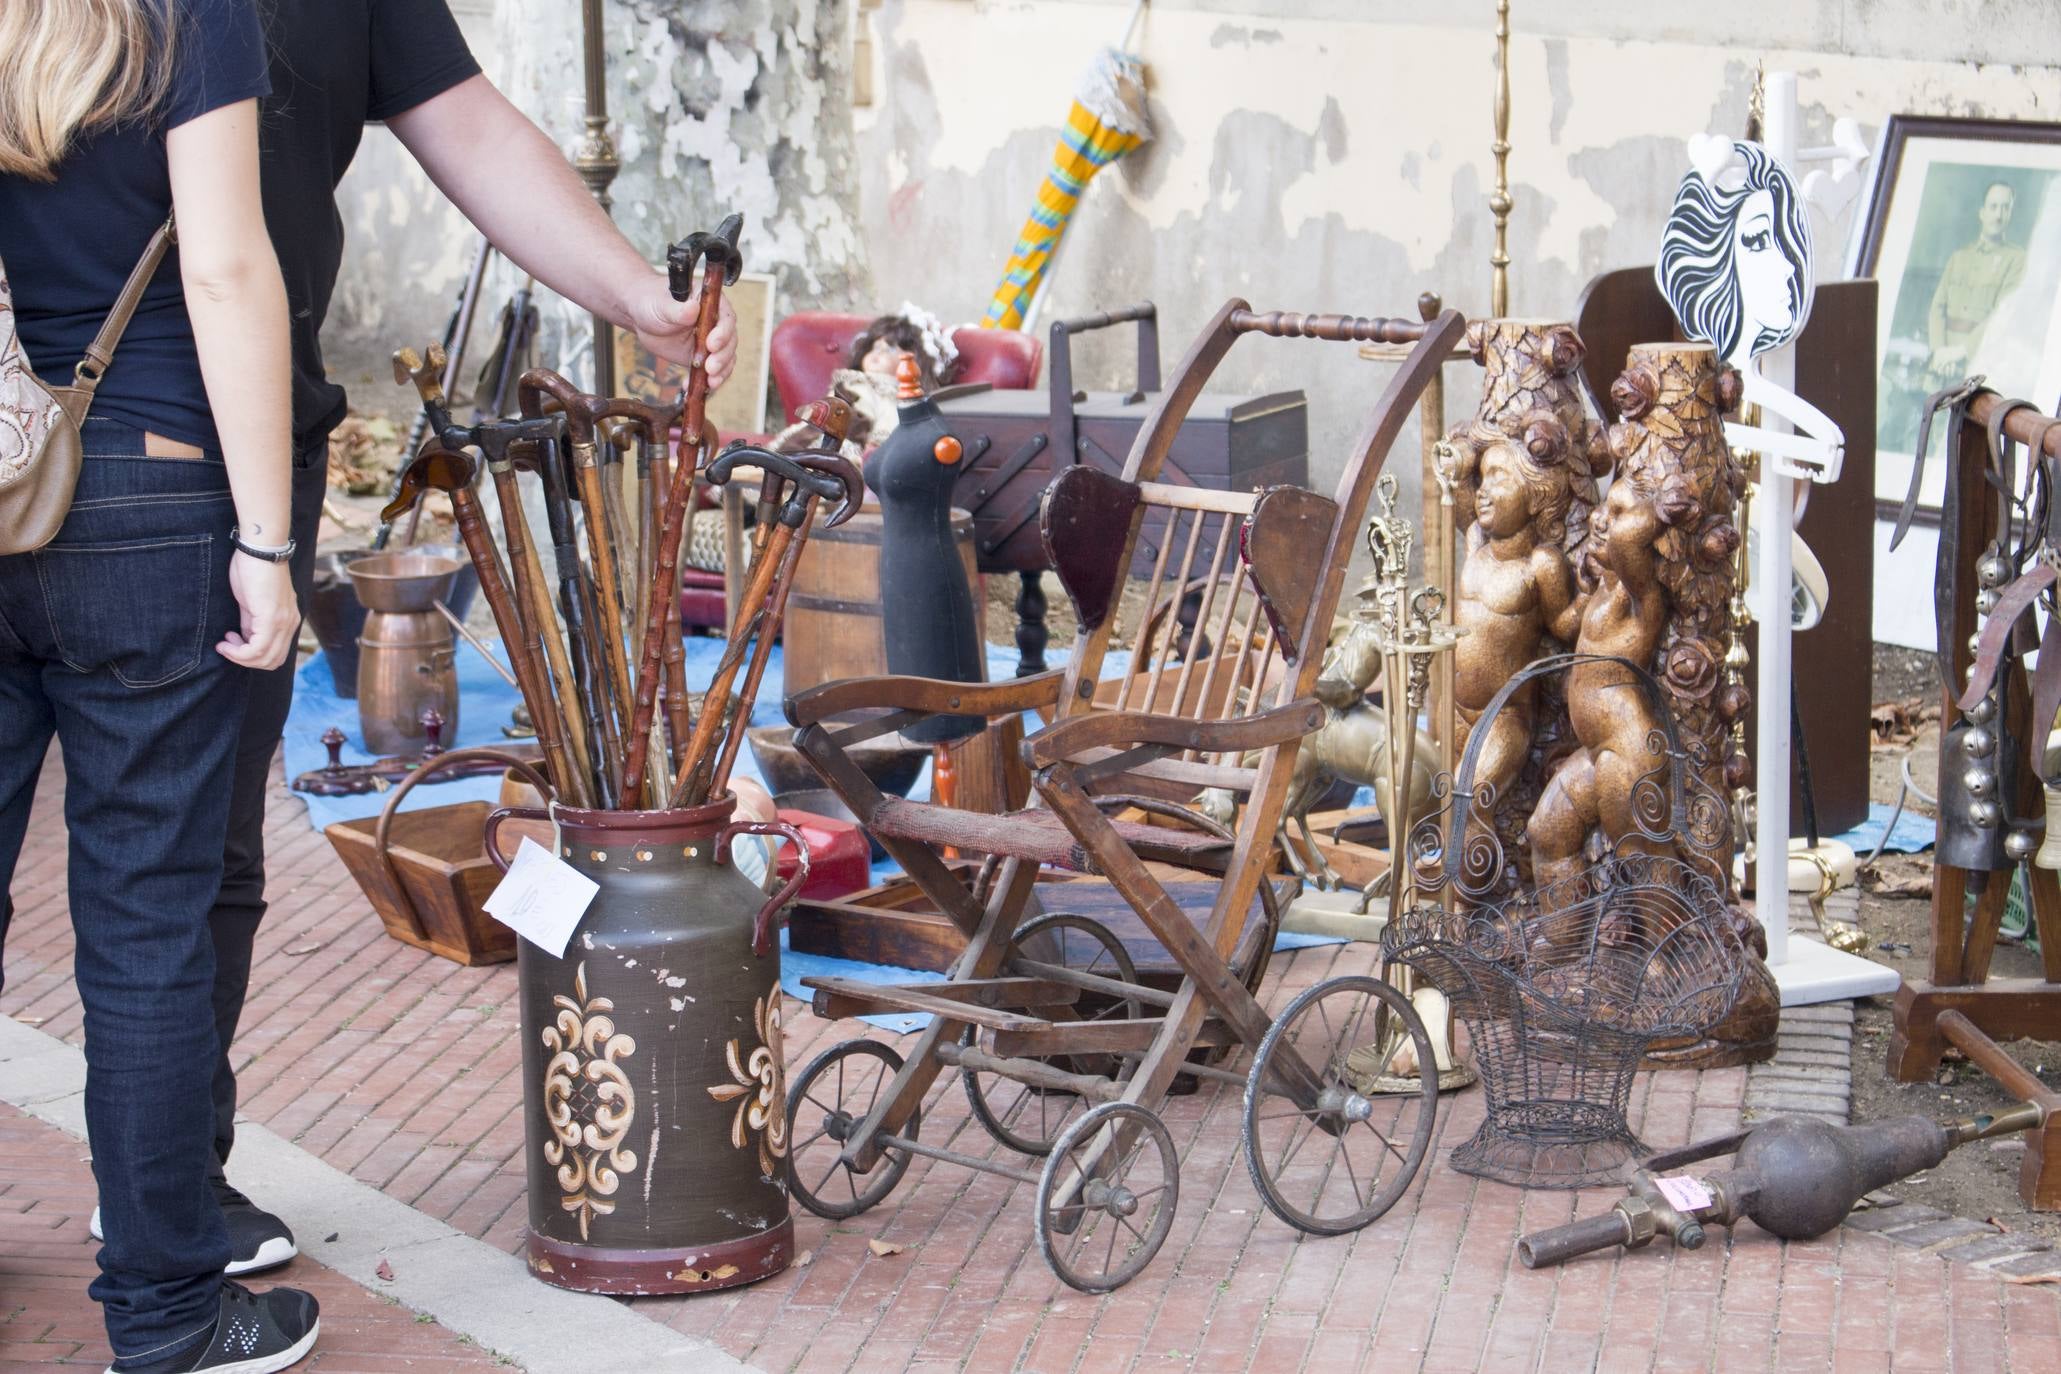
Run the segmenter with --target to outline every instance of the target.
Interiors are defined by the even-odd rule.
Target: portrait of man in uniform
[[[1970,361],[1978,353],[1982,332],[1999,304],[2025,280],[2026,250],[2005,238],[2015,210],[2016,192],[2010,181],[1992,180],[1985,188],[1977,216],[1978,236],[1952,252],[1933,293],[1927,317],[1928,370],[1933,387],[1948,385],[1967,375]]]

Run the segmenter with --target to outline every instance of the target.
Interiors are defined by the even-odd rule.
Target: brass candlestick
[[[612,213],[611,185],[621,169],[618,151],[609,131],[606,90],[606,65],[603,29],[603,0],[583,0],[583,17],[585,108],[583,132],[569,155],[571,163],[605,213]],[[605,396],[614,395],[614,330],[610,321],[598,312],[593,313],[594,393]]]

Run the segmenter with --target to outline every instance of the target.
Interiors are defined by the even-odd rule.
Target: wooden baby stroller
[[[1427,322],[1257,312],[1231,300],[1196,341],[1139,433],[1120,478],[1085,464],[1064,469],[1046,490],[1041,521],[1052,563],[1075,605],[1080,630],[1066,668],[997,685],[892,677],[838,681],[795,695],[786,706],[799,746],[843,801],[968,939],[947,982],[903,987],[809,978],[818,1015],[931,1012],[907,1060],[876,1040],[851,1040],[822,1053],[795,1077],[788,1100],[793,1195],[818,1215],[851,1217],[885,1198],[917,1154],[1033,1183],[1039,1248],[1062,1281],[1088,1292],[1109,1292],[1147,1265],[1170,1229],[1179,1189],[1174,1142],[1155,1111],[1178,1074],[1242,1085],[1247,1166],[1268,1208],[1305,1232],[1336,1235],[1368,1224],[1403,1194],[1433,1137],[1436,1075],[1424,1075],[1421,1094],[1376,1099],[1357,1090],[1370,1042],[1433,1059],[1429,1038],[1406,998],[1377,978],[1343,977],[1307,990],[1271,1019],[1253,994],[1274,930],[1248,916],[1268,865],[1298,741],[1324,719],[1312,689],[1371,488],[1414,403],[1464,330],[1456,311]],[[1292,486],[1235,494],[1156,481],[1187,411],[1238,337],[1245,335],[1417,344],[1371,410],[1332,499]],[[843,753],[848,746],[938,715],[978,722],[1033,708],[1052,719],[1022,745],[1037,794],[1031,808],[1001,817],[885,797]],[[1080,915],[1038,915],[1032,892],[1041,864],[1106,877],[1182,973],[1173,991],[1141,983],[1123,939]],[[921,1141],[921,1102],[940,1072],[954,1067],[963,1075],[975,1115],[1002,1143],[1046,1162],[1019,1170]],[[1168,892],[1162,864],[1222,879],[1200,928]],[[1233,831],[1183,804],[1210,786],[1244,797]],[[1119,678],[1112,643],[1129,604],[1139,625]],[[985,859],[966,881],[937,852],[947,846]],[[1125,585],[1137,567],[1150,568],[1142,603]],[[1249,1070],[1226,1068],[1241,1048],[1254,1054]],[[840,727],[837,718],[871,708],[876,714]]]

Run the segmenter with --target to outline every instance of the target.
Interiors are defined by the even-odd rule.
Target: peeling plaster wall
[[[1095,47],[1119,37],[1130,0],[889,0],[872,12],[875,102],[844,121],[851,0],[612,0],[610,94],[627,166],[616,187],[619,220],[646,251],[713,213],[712,194],[752,214],[753,263],[783,262],[783,298],[859,308],[914,298],[954,320],[979,316],[1041,178],[1075,81]],[[1158,137],[1092,184],[1062,249],[1046,320],[1149,297],[1161,305],[1168,365],[1224,297],[1240,293],[1259,306],[1406,314],[1426,288],[1471,315],[1487,310],[1493,4],[1476,0],[1152,0],[1140,31]],[[1693,131],[1742,129],[1757,60],[1800,72],[1805,142],[1825,142],[1833,115],[1853,114],[1871,137],[1891,111],[2054,119],[2061,104],[2061,35],[2052,0],[1738,0],[1720,10],[1679,0],[1588,0],[1579,6],[1520,0],[1513,7],[1512,312],[1564,316],[1595,272],[1649,261]],[[471,236],[384,132],[373,129],[342,194],[351,241],[329,333],[332,363],[361,403],[383,403],[389,348],[439,331],[464,267]],[[563,0],[458,0],[482,64],[563,143],[578,125],[577,5]],[[1338,345],[1248,343],[1230,357],[1223,384],[1253,390],[1302,385],[1312,396],[1313,468],[1325,480],[1387,372]],[[741,104],[746,67],[773,44],[819,79],[816,106],[799,78],[766,78],[805,137],[787,145],[777,164],[727,153],[726,130],[758,136]],[[1117,386],[1130,375],[1128,338],[1107,335],[1079,346],[1079,384]],[[1840,257],[1852,206],[1816,226],[1828,263]],[[1449,368],[1449,416],[1474,404],[1472,369]],[[720,36],[707,53],[674,45],[686,31]],[[1414,502],[1417,464],[1394,465]],[[789,17],[776,35],[766,16],[774,5]]]
[[[1471,316],[1488,310],[1494,10],[1485,0],[1430,6],[1387,0],[1153,0],[1140,32],[1156,138],[1091,184],[1062,248],[1046,321],[1150,297],[1159,303],[1169,362],[1221,301],[1236,293],[1260,307],[1411,315],[1418,292],[1431,289]],[[1510,267],[1512,314],[1568,316],[1584,283],[1604,269],[1651,262],[1693,132],[1743,129],[1759,52],[1740,36],[1770,34],[1766,65],[1799,72],[1805,144],[1828,142],[1833,117],[1851,113],[1870,138],[1891,111],[2054,119],[2061,104],[2061,36],[2051,0],[1749,0],[1717,10],[1684,3],[1513,4]],[[1096,44],[1116,41],[1131,7],[1123,0],[889,0],[875,17],[879,105],[859,112],[864,222],[883,299],[912,294],[951,320],[979,316],[1045,167],[1074,82]],[[1219,376],[1243,391],[1301,386],[1310,393],[1313,474],[1334,480],[1352,433],[1389,373],[1339,345],[1253,341],[1235,350]],[[1113,386],[1129,376],[1128,339],[1105,338],[1081,346],[1077,385]],[[1854,204],[1814,226],[1834,277]],[[1448,368],[1448,417],[1469,412],[1478,396],[1471,367]],[[1413,424],[1393,466],[1414,504],[1418,470]]]
[[[871,283],[856,208],[857,171],[850,115],[850,47],[846,0],[610,0],[606,12],[610,112],[622,168],[612,188],[617,224],[656,263],[669,243],[735,209],[746,214],[746,267],[778,273],[781,308],[870,297]],[[386,130],[374,128],[338,194],[349,234],[342,274],[324,339],[328,362],[361,409],[404,412],[410,399],[392,385],[386,357],[400,342],[420,343],[440,336],[470,260],[475,234]],[[480,63],[507,95],[561,145],[570,148],[583,126],[580,6],[571,0],[458,0],[454,5]],[[542,290],[543,357],[578,377],[585,369],[589,316]],[[489,280],[474,344],[484,350],[495,313],[516,284],[514,269],[501,262]]]

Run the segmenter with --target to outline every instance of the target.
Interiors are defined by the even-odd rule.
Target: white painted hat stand
[[[1791,587],[1793,575],[1790,539],[1761,538],[1753,576],[1762,608],[1759,645],[1756,698],[1759,704],[1755,754],[1757,782],[1755,888],[1768,944],[1768,963],[1786,1007],[1893,992],[1901,982],[1898,973],[1881,965],[1834,949],[1813,938],[1790,938],[1787,897],[1790,890],[1790,812],[1787,779],[1791,770],[1792,629],[1784,598],[1769,598],[1766,589]],[[1839,477],[1845,439],[1833,421],[1793,393],[1795,367],[1791,341],[1808,313],[1809,265],[1799,264],[1806,295],[1787,338],[1755,356],[1749,329],[1728,359],[1742,372],[1744,402],[1761,406],[1769,429],[1727,423],[1727,439],[1735,449],[1760,452],[1764,474],[1758,502],[1768,530],[1792,530],[1796,516],[1792,477],[1828,484]],[[1807,161],[1834,161],[1843,175],[1853,169],[1855,137],[1838,138],[1833,147],[1798,149],[1796,74],[1775,72],[1764,78],[1764,149],[1786,168]],[[1727,147],[1719,157],[1708,139],[1692,140],[1692,157],[1708,180],[1738,154]],[[1806,204],[1821,175],[1806,177],[1801,195]]]

